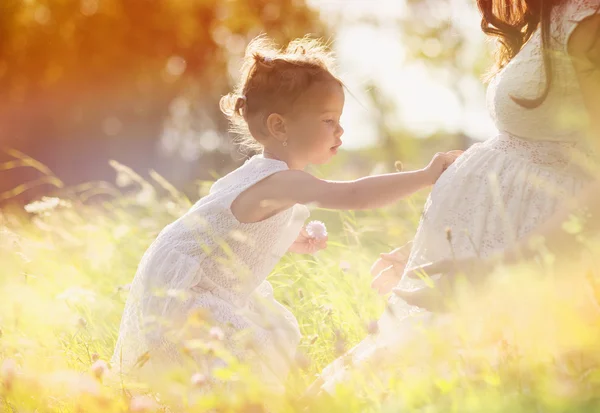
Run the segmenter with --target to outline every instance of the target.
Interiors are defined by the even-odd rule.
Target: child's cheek
[[[311,140],[315,138],[315,137],[323,134],[322,128],[318,124],[316,125],[312,123],[306,123],[303,128],[303,134],[305,138]]]

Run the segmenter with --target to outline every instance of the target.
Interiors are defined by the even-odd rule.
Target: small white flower
[[[94,376],[99,379],[101,378],[108,372],[109,368],[106,362],[98,359],[93,363],[91,367],[91,371]]]
[[[196,387],[200,387],[204,386],[207,382],[207,380],[206,376],[200,373],[195,373],[191,378],[191,384]]]
[[[158,409],[158,405],[156,401],[152,398],[146,395],[136,396],[132,397],[130,404],[130,412],[152,412]]]
[[[220,341],[224,340],[224,332],[218,327],[212,327],[209,332],[211,339]]]
[[[51,391],[60,392],[66,391],[67,395],[74,396],[84,394],[99,395],[101,390],[100,385],[97,381],[88,375],[69,370],[61,370],[50,373],[42,381],[49,384]]]
[[[310,221],[306,226],[306,230],[308,234],[311,238],[320,239],[324,239],[328,235],[326,227],[324,223],[320,221]]]

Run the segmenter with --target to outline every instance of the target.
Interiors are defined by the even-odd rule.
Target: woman
[[[600,0],[477,0],[482,17],[482,28],[485,33],[500,38],[496,59],[497,69],[489,84],[487,95],[488,108],[500,132],[498,136],[467,150],[438,181],[429,198],[408,259],[403,259],[407,248],[395,250],[374,265],[374,286],[384,294],[397,282],[406,262],[408,268],[419,268],[433,274],[473,266],[488,267],[487,261],[503,250],[509,251],[503,257],[512,259],[525,250],[526,241],[531,234],[551,235],[557,231],[572,205],[563,201],[578,199],[600,210],[600,200],[595,197],[600,186],[594,177],[592,153],[600,151]],[[430,288],[410,271],[399,283],[385,313],[379,321],[379,333],[368,337],[345,356],[337,360],[324,370],[318,384],[330,392],[356,365],[364,365],[382,350],[398,349],[417,334],[423,324],[431,326],[443,323],[448,315],[437,315],[424,309],[440,309],[440,295],[450,290],[444,282],[444,288]]]

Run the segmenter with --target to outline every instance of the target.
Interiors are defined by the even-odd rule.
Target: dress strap
[[[252,157],[245,162],[242,166],[225,176],[216,181],[211,188],[210,195],[218,192],[235,193],[239,193],[258,182],[275,173],[289,169],[285,162],[265,157],[261,154]]]

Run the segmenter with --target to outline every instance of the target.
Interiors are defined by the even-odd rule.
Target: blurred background
[[[480,29],[475,0],[0,0],[0,412],[75,413],[156,411],[139,407],[127,392],[145,389],[128,383],[115,392],[101,380],[108,371],[131,281],[144,252],[165,226],[185,213],[217,177],[228,173],[249,156],[233,145],[217,103],[234,85],[247,41],[264,32],[280,43],[309,34],[327,39],[338,56],[339,74],[349,91],[342,120],[345,130],[343,149],[330,163],[310,171],[321,177],[347,179],[394,170],[399,159],[407,170],[424,165],[436,151],[463,148],[497,133],[486,110],[484,76],[491,64],[491,47]],[[327,249],[314,256],[285,256],[269,276],[277,300],[294,312],[302,332],[296,370],[286,384],[286,396],[263,392],[264,382],[248,375],[246,366],[234,364],[214,374],[232,384],[208,393],[201,381],[185,372],[161,377],[161,400],[195,403],[203,409],[175,411],[259,411],[266,399],[282,406],[269,411],[364,412],[384,411],[473,412],[600,412],[600,281],[600,244],[586,240],[586,219],[572,215],[562,228],[577,239],[582,258],[562,264],[536,239],[539,257],[521,266],[501,268],[486,294],[462,284],[459,317],[428,339],[435,345],[431,357],[420,337],[407,355],[382,359],[381,370],[393,374],[389,381],[356,376],[361,392],[349,387],[333,398],[324,397],[307,406],[305,389],[329,363],[376,330],[387,301],[371,288],[370,267],[379,254],[407,243],[416,232],[427,190],[387,208],[365,211],[334,211],[311,207],[311,218],[325,222],[330,235]],[[208,337],[206,349],[211,353],[221,340]],[[239,383],[246,391],[232,393]]]
[[[229,92],[236,79],[244,49],[250,39],[263,32],[284,44],[291,39],[309,34],[327,39],[338,56],[339,74],[350,90],[342,122],[345,128],[344,151],[320,173],[347,177],[393,169],[394,161],[401,160],[406,167],[423,165],[434,151],[468,147],[472,142],[492,136],[495,130],[485,109],[485,88],[482,78],[491,62],[489,46],[479,27],[479,16],[473,0],[1,0],[0,5],[0,147],[0,205],[12,202],[23,204],[59,188],[88,182],[115,181],[116,172],[108,162],[113,159],[146,177],[150,168],[194,199],[198,196],[198,182],[225,174],[239,164],[245,156],[231,142],[226,121],[218,109],[219,97]],[[36,166],[29,156],[47,167]]]

